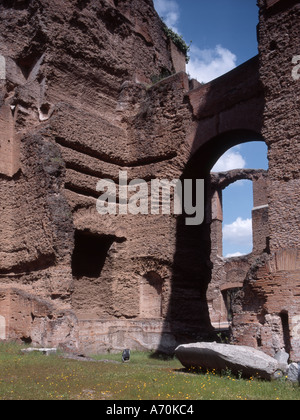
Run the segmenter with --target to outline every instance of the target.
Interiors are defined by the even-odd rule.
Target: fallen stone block
[[[287,374],[288,380],[292,382],[293,383],[300,383],[300,364],[298,363],[293,363],[289,365]]]
[[[35,352],[43,354],[47,356],[52,355],[50,354],[55,354],[57,353],[57,349],[55,348],[29,348],[25,349],[21,349],[21,351],[23,354],[27,354]]]
[[[283,350],[281,350],[276,353],[275,358],[278,362],[279,363],[286,365],[288,365],[288,361],[290,356],[289,355],[288,353]]]
[[[289,366],[288,362],[290,357],[288,353],[283,350],[279,350],[274,357],[277,360],[278,364],[278,369],[279,369],[284,373],[282,374],[287,373]]]
[[[277,360],[262,352],[253,348],[244,346],[238,346],[214,343],[193,343],[195,344],[181,345],[175,350],[175,354],[184,367],[188,368],[195,367],[210,371],[214,370],[220,372],[225,370],[229,370],[234,374],[241,374],[246,377],[257,377],[269,380],[273,379],[277,379],[281,377],[286,373],[282,371],[282,365],[279,364]]]

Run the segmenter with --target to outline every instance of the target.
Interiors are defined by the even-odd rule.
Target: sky
[[[236,182],[230,186],[223,190],[223,254],[225,257],[245,255],[252,251],[252,220],[253,198],[253,185],[252,181],[242,180]],[[264,142],[254,142],[239,145],[231,149],[222,156],[213,169],[215,172],[234,169],[243,169],[247,168],[268,170],[267,147]]]
[[[187,67],[187,74],[201,82],[206,83],[233,69],[258,54],[257,39],[258,9],[256,0],[154,0],[155,8],[168,27],[183,36],[187,44],[191,45],[190,54],[190,61]],[[252,251],[252,214],[253,202],[252,181],[237,181],[223,191],[223,208],[224,212],[223,233],[223,255],[227,257],[247,254]],[[253,142],[240,145],[229,150],[220,159],[212,170],[216,172],[242,168],[261,169],[268,169],[267,148],[263,142]]]
[[[255,0],[154,0],[155,8],[166,24],[183,37],[188,45],[191,45],[190,55],[191,59],[186,71],[200,82],[207,82],[223,74],[258,54],[256,28],[258,21],[258,8]]]

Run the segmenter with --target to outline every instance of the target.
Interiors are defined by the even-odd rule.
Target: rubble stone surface
[[[214,343],[193,343],[195,344],[182,345],[177,348],[175,354],[182,364],[187,368],[201,368],[205,373],[207,370],[220,372],[225,371],[249,377],[258,377],[270,380],[278,377],[279,365],[277,360],[256,349],[244,346],[235,346],[226,344]]]

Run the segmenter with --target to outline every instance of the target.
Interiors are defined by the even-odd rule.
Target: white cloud
[[[228,151],[220,158],[212,169],[212,172],[223,172],[235,169],[244,169],[246,166],[246,162],[242,155],[237,151],[232,149]]]
[[[240,217],[238,217],[235,222],[231,224],[225,225],[223,229],[223,239],[229,243],[233,244],[237,246],[242,246],[250,244],[252,240],[252,219],[247,219],[245,220]]]
[[[236,67],[237,63],[237,59],[236,55],[226,48],[222,47],[221,45],[217,45],[214,49],[201,49],[194,45],[192,45],[190,51],[190,61],[187,67],[187,71],[191,77],[196,79],[200,82],[206,83],[226,73]]]
[[[235,252],[237,253],[228,254],[224,257],[227,258],[239,257],[244,255],[246,255],[240,252]]]
[[[228,49],[218,44],[215,48],[209,49],[201,49],[195,45],[191,45],[190,52],[190,61],[187,67],[187,73],[189,73],[191,77],[196,79],[200,82],[206,83],[228,72],[237,66],[237,57]],[[172,28],[175,32],[180,34],[180,30],[178,28],[180,20],[180,8],[178,2],[175,0],[154,0],[154,5],[157,12],[164,21],[168,27]]]
[[[167,26],[171,28],[176,32],[178,33],[179,31],[177,27],[180,17],[180,11],[178,3],[174,0],[154,0],[154,5],[157,12],[164,21]]]

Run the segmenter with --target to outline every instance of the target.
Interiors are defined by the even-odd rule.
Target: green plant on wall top
[[[164,28],[164,30],[168,38],[172,40],[173,42],[184,55],[185,53],[186,58],[186,62],[189,63],[190,58],[188,54],[190,50],[190,45],[187,45],[187,44],[183,38],[182,35],[180,35],[175,32],[170,28],[165,25]]]

